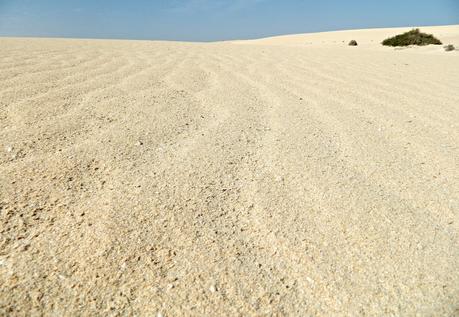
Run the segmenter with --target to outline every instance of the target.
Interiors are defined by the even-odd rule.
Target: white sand
[[[300,35],[241,42],[199,44],[167,42],[0,38],[0,315],[92,315],[235,316],[306,315],[339,316],[454,316],[459,308],[459,51],[445,53],[441,45],[400,50],[379,46],[381,40],[400,31],[383,29]],[[459,45],[459,26],[425,28],[445,42]],[[346,46],[352,38],[360,42],[358,47]]]

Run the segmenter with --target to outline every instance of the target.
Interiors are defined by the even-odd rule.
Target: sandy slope
[[[118,315],[286,315],[451,316],[459,312],[459,51],[447,53],[438,48],[404,50],[322,45],[285,46],[261,41],[248,46],[232,43],[197,44],[154,42],[24,39],[0,39],[0,315]],[[457,39],[459,31],[456,26],[444,29]]]

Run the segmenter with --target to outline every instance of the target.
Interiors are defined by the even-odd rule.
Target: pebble
[[[215,285],[211,285],[209,289],[210,292],[214,293],[218,290],[217,289]]]
[[[13,148],[11,146],[7,146],[6,149],[6,150],[8,153],[12,152]]]

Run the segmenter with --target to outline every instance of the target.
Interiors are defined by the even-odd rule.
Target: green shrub
[[[454,45],[450,44],[445,46],[444,47],[445,51],[447,52],[454,51],[455,49]]]
[[[414,29],[410,31],[387,39],[382,42],[383,45],[388,46],[403,46],[416,45],[420,46],[432,44],[435,45],[441,45],[442,42],[430,34],[423,33],[418,29]]]

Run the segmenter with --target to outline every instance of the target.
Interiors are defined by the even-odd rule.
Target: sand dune
[[[445,44],[451,44],[459,46],[459,25],[451,26],[415,27],[391,28],[353,30],[349,30],[330,32],[325,32],[279,36],[244,41],[233,41],[230,43],[239,44],[253,44],[280,45],[284,46],[289,45],[302,46],[306,45],[323,46],[332,46],[348,44],[350,40],[355,40],[362,46],[369,48],[375,48],[388,50],[389,48],[381,46],[380,43],[385,39],[411,30],[414,28],[418,28],[426,33],[433,34],[440,39]],[[418,47],[413,49],[429,49],[436,48],[441,50],[441,47],[433,46],[428,47]]]
[[[0,39],[0,315],[159,315],[166,316],[283,315],[454,316],[459,310],[459,52],[444,52],[440,46],[400,51],[371,44],[398,30],[368,30],[282,37],[256,41],[202,44],[163,42],[47,39]],[[459,44],[458,26],[435,28],[440,39]],[[351,48],[337,42],[356,38],[362,45]]]

